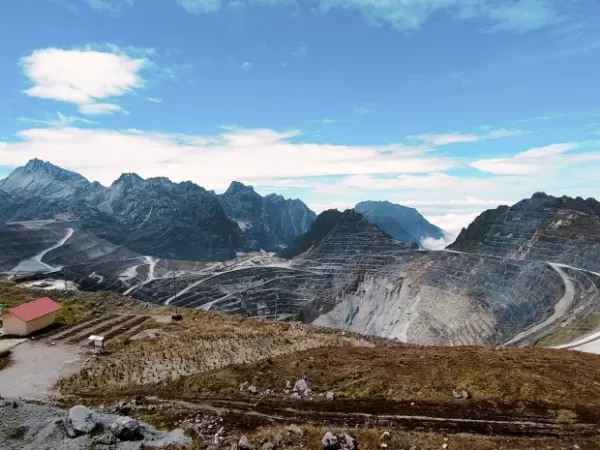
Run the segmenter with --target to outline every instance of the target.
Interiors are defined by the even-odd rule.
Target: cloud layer
[[[67,50],[55,48],[47,48],[35,51],[30,55],[21,59],[20,64],[24,73],[34,85],[24,91],[28,96],[76,104],[82,114],[107,114],[122,110],[117,103],[103,101],[121,96],[144,85],[144,81],[139,72],[151,63],[145,58],[134,58],[115,52],[88,50]]]

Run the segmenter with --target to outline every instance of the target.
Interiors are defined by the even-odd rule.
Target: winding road
[[[44,272],[61,270],[59,268],[43,262],[43,258],[50,252],[63,246],[74,233],[74,229],[68,228],[65,236],[61,240],[51,247],[42,251],[31,258],[22,261],[14,268],[9,272],[13,273],[34,272]]]
[[[555,305],[553,314],[545,320],[519,333],[503,345],[514,345],[526,338],[546,327],[553,324],[561,319],[567,312],[573,304],[575,296],[575,287],[570,277],[562,270],[560,265],[553,263],[548,263],[561,277],[565,286],[565,292],[564,294]]]

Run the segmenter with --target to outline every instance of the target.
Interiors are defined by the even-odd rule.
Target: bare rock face
[[[226,192],[218,197],[220,203],[229,218],[236,222],[246,237],[249,250],[279,251],[282,246],[289,244],[296,238],[309,230],[316,216],[302,201],[285,199],[281,196],[273,194],[263,197],[256,192],[253,187],[237,182],[232,182]]]
[[[458,251],[519,259],[546,261],[568,265],[594,272],[600,272],[600,203],[594,199],[563,197],[557,198],[538,192],[532,198],[524,200],[510,207],[502,206],[494,210],[489,210],[480,215],[468,228],[463,230],[449,249]]]

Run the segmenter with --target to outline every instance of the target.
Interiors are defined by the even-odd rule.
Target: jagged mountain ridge
[[[34,159],[24,166],[16,169],[6,178],[0,181],[0,221],[20,221],[57,219],[77,221],[82,229],[99,232],[98,236],[120,245],[126,245],[136,252],[164,258],[208,260],[225,260],[235,258],[236,252],[262,249],[273,250],[291,242],[310,227],[316,215],[300,200],[288,200],[276,195],[262,197],[255,193],[255,198],[263,206],[257,210],[244,211],[246,220],[255,225],[247,234],[240,227],[236,208],[226,208],[233,216],[228,216],[219,196],[191,182],[175,183],[164,177],[144,179],[135,174],[125,173],[108,188],[96,182],[92,183],[77,173],[63,169],[50,163]],[[262,229],[261,239],[256,239],[256,231]]]
[[[218,196],[219,201],[228,217],[236,223],[244,233],[248,241],[249,250],[256,250],[277,251],[284,245],[290,244],[295,238],[307,232],[317,216],[300,200],[285,199],[281,196],[273,194],[263,197],[258,194],[252,186],[247,186],[239,182],[232,182],[226,192]]]
[[[553,197],[542,193],[536,193],[531,198],[523,200],[510,207],[502,206],[484,212],[468,227],[461,232],[455,242],[447,248],[451,250],[517,259],[536,260],[568,265],[600,273],[600,203],[592,198]]]
[[[365,201],[357,204],[354,209],[368,220],[397,240],[422,243],[428,238],[437,240],[444,238],[444,231],[430,223],[415,209],[385,201]]]

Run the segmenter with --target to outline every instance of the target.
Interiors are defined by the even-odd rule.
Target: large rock
[[[238,450],[252,450],[252,446],[247,436],[243,435],[240,439],[238,443]]]
[[[305,391],[309,390],[309,386],[308,382],[304,379],[300,379],[295,383],[294,390],[294,391],[302,395],[306,392]]]
[[[81,405],[73,406],[69,411],[68,420],[71,428],[77,433],[83,434],[90,433],[96,429],[97,423],[93,411],[86,407]]]
[[[112,434],[118,439],[124,441],[133,441],[142,440],[143,438],[142,430],[139,422],[133,418],[127,417],[120,417],[114,422],[110,425],[109,429]]]
[[[323,447],[324,450],[338,450],[340,449],[340,445],[338,439],[332,432],[328,431],[324,436],[322,439],[322,443]]]

